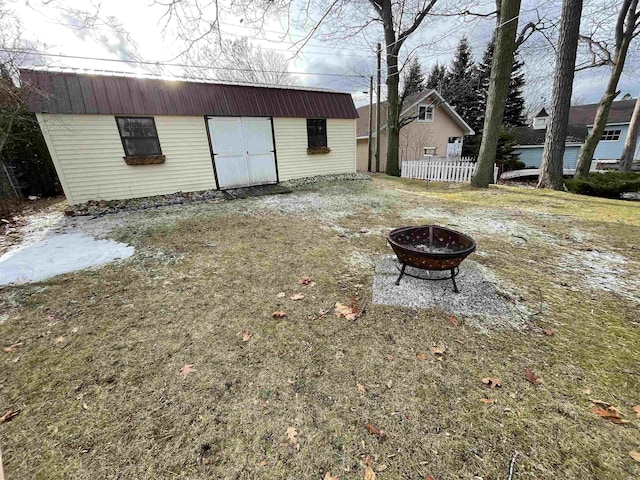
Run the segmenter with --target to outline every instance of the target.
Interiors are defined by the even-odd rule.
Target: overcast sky
[[[23,25],[24,36],[44,43],[48,53],[125,60],[134,58],[160,62],[172,61],[185,47],[177,39],[176,26],[170,23],[167,29],[162,17],[167,9],[149,0],[111,0],[101,2],[101,19],[114,18],[130,36],[115,32],[101,23],[93,30],[83,29],[69,9],[91,7],[88,0],[55,0],[51,5],[44,5],[42,0],[5,0],[8,7],[13,9]],[[375,42],[382,40],[380,25],[373,25],[357,36],[345,39],[328,34],[328,42],[319,37],[312,38],[296,56],[297,46],[293,44],[305,35],[301,28],[288,29],[276,18],[270,18],[260,32],[243,22],[241,16],[227,14],[223,20],[221,37],[231,40],[246,36],[255,44],[267,49],[280,51],[290,59],[289,68],[294,73],[292,81],[297,84],[351,92],[358,105],[368,101],[369,76],[375,73]],[[467,35],[477,61],[481,59],[483,51],[492,34],[496,20],[468,17],[451,19],[432,19],[426,22],[404,48],[405,55],[411,50],[420,59],[425,75],[435,62],[449,63],[461,36]],[[548,43],[540,36],[531,39],[522,49],[528,86],[526,92],[529,102],[542,103],[550,94],[553,54]],[[582,103],[597,102],[608,79],[607,67],[579,73],[574,84],[574,98]],[[50,66],[143,73],[150,71],[132,64],[80,59],[46,57]],[[637,69],[640,39],[635,39],[628,65],[620,83],[620,91],[636,96],[640,90],[640,76]],[[542,15],[555,20],[559,14],[560,0],[523,0],[522,21]],[[469,5],[477,11],[489,11],[494,1],[469,0]],[[605,0],[587,0],[585,16],[601,10]],[[165,73],[181,74],[181,67],[165,68]],[[333,24],[328,33],[337,28]]]

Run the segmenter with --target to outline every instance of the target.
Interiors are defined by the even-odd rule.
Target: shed
[[[356,171],[356,111],[351,95],[337,92],[287,87],[167,80],[21,69],[21,80],[32,89],[26,107],[36,115],[68,201],[71,205],[93,200],[114,200],[185,192],[269,184],[297,178],[331,174],[352,173]]]

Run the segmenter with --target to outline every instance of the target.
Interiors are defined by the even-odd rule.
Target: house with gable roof
[[[594,154],[594,161],[613,163],[620,159],[627,135],[632,114],[636,103],[636,99],[613,101],[606,127]],[[580,105],[570,107],[568,127],[567,131],[563,167],[565,169],[576,169],[579,152],[586,138],[593,128],[593,123],[598,105],[594,104]],[[543,108],[533,119],[531,126],[521,127],[516,129],[519,136],[519,140],[513,151],[527,167],[539,168],[541,164],[547,125],[549,118],[548,112]],[[634,160],[640,160],[640,142],[634,156]]]

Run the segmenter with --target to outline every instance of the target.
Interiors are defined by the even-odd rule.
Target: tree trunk
[[[605,91],[598,105],[593,127],[580,151],[578,162],[576,169],[575,178],[583,177],[589,174],[591,164],[595,150],[600,140],[607,123],[612,102],[618,94],[617,89],[618,84],[625,62],[630,42],[634,35],[634,30],[635,20],[631,20],[627,19],[627,23],[620,32],[620,36],[616,38],[616,49],[614,58],[612,71]],[[619,15],[618,24],[622,25],[621,21],[630,16],[633,19],[638,0],[631,2],[629,6],[625,3],[627,9],[626,13],[623,6]]]
[[[628,129],[627,135],[621,157],[619,170],[625,172],[631,171],[632,164],[634,159],[634,155],[637,147],[637,140],[640,133],[640,95],[638,95]]]
[[[386,174],[393,176],[400,176],[399,146],[400,122],[399,82],[399,76],[397,73],[397,57],[388,55],[387,58],[388,71],[387,80],[387,153]],[[391,64],[391,57],[396,65]],[[390,74],[395,70],[395,75]]]
[[[502,0],[498,25],[496,29],[496,40],[494,56],[492,65],[482,138],[478,158],[478,165],[470,183],[476,187],[487,188],[494,180],[494,167],[497,147],[508,88],[510,81],[518,22],[521,0]]]
[[[383,21],[385,41],[387,65],[387,76],[386,80],[387,88],[387,143],[386,174],[393,176],[400,176],[399,152],[400,114],[399,87],[398,55],[403,42],[399,39],[396,39],[396,33],[394,27],[391,2],[383,2],[382,8],[380,14]]]
[[[547,127],[541,168],[537,188],[551,188],[557,190],[561,190],[563,186],[563,160],[571,99],[579,34],[581,13],[583,4],[583,0],[563,0],[560,32],[554,76],[554,82],[552,96],[551,113]]]

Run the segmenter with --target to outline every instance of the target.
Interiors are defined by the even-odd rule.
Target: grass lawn
[[[0,352],[0,410],[22,409],[17,417],[0,425],[0,443],[7,479],[182,478],[324,478],[327,472],[341,479],[362,479],[367,454],[378,479],[506,479],[516,451],[513,479],[639,479],[640,465],[629,453],[640,450],[640,419],[631,408],[640,403],[640,204],[511,187],[474,190],[467,186],[430,185],[379,176],[372,180],[321,185],[289,195],[187,206],[77,220],[79,226],[137,246],[133,259],[94,270],[65,275],[37,285],[7,288],[0,293],[9,316],[0,326],[0,346],[23,343],[12,352]],[[522,314],[520,323],[497,326],[458,316],[456,326],[449,322],[450,312],[372,305],[373,258],[390,252],[384,236],[391,227],[429,222],[447,224],[473,235],[479,250],[469,258],[489,270]],[[322,313],[338,302],[349,303],[351,294],[367,309],[357,321]],[[629,424],[615,424],[590,412],[594,398],[617,407]],[[428,348],[442,341],[449,347],[440,361]],[[367,422],[387,432],[383,443],[364,427]],[[545,381],[535,386],[523,377],[528,367]],[[492,389],[482,383],[483,377],[498,377],[503,387]],[[302,276],[312,277],[315,286],[297,285]],[[283,318],[271,317],[279,309],[287,313]],[[185,364],[196,370],[181,376]],[[303,292],[301,301],[289,298]]]

